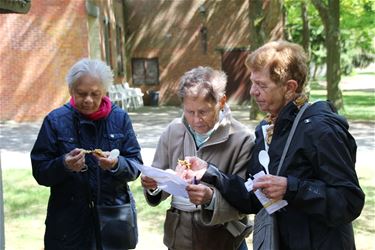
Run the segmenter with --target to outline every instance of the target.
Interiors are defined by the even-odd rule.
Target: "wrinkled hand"
[[[76,172],[80,172],[85,166],[85,153],[80,149],[76,148],[74,149],[65,155],[64,160],[65,166],[71,171]]]
[[[195,176],[198,181],[200,180],[206,171],[208,166],[207,162],[199,158],[194,156],[192,157],[187,156],[185,159],[187,161],[191,164],[190,168],[186,168],[186,167],[179,164],[177,165],[175,170],[177,175],[188,182],[188,183],[192,183],[192,181],[194,177]]]
[[[286,192],[287,186],[287,178],[280,176],[269,175],[265,175],[254,181],[253,189],[255,190],[260,188],[267,198],[274,200],[282,200]]]
[[[117,157],[113,159],[108,158],[110,154],[110,153],[106,151],[102,153],[105,155],[104,157],[94,153],[93,154],[98,161],[98,165],[104,170],[111,170],[115,167],[118,162],[118,158]]]
[[[191,184],[187,186],[186,189],[188,193],[190,201],[194,204],[198,205],[202,205],[210,203],[211,200],[213,195],[213,190],[209,187],[205,185],[201,184],[195,185],[196,184]]]
[[[141,183],[143,187],[143,188],[151,190],[155,190],[157,187],[157,182],[153,179],[149,177],[142,175],[141,178]]]

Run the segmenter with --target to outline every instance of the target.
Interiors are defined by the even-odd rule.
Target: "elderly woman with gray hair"
[[[183,116],[171,122],[161,136],[157,147],[152,166],[161,169],[172,169],[182,176],[185,171],[183,164],[178,164],[179,160],[187,159],[192,162],[196,156],[219,166],[224,166],[221,170],[226,173],[236,174],[245,179],[246,168],[250,158],[250,150],[253,144],[253,137],[248,129],[233,118],[226,102],[225,90],[227,79],[225,73],[208,67],[199,67],[186,72],[181,78],[178,93],[183,105]],[[248,225],[247,217],[244,216],[226,202],[216,188],[196,183],[188,186],[189,199],[172,195],[171,207],[167,212],[164,227],[164,243],[169,249],[180,250],[192,249],[197,250],[214,250],[247,249],[244,239],[251,229]],[[145,192],[146,199],[151,206],[156,206],[170,195],[159,189],[156,180],[142,175],[141,179]],[[200,206],[193,205],[192,201],[201,204]],[[188,183],[192,183],[192,179],[187,179]]]
[[[106,95],[107,88],[113,83],[113,75],[111,69],[104,63],[98,60],[82,59],[72,66],[66,78],[71,98],[70,102],[50,112],[45,118],[34,146],[31,153],[33,176],[40,185],[50,187],[50,195],[47,212],[45,238],[44,237],[45,249],[89,249],[93,248],[102,249],[95,232],[97,223],[95,213],[92,207],[101,204],[114,206],[129,203],[132,197],[127,183],[136,179],[141,172],[134,166],[134,162],[142,163],[140,152],[140,147],[135,136],[132,125],[127,113],[112,103]],[[109,156],[108,152],[118,148],[119,156],[113,155]]]

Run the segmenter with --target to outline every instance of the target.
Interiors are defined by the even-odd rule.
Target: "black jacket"
[[[345,119],[335,113],[329,102],[317,102],[307,109],[301,119],[297,128],[280,173],[288,179],[287,191],[284,197],[288,202],[288,206],[280,211],[276,212],[279,226],[279,231],[282,249],[355,249],[354,238],[351,222],[360,215],[364,202],[364,194],[360,188],[355,170],[356,150],[356,145],[355,141],[348,131],[348,125]],[[248,193],[244,185],[244,180],[237,176],[226,176],[210,166],[202,181],[214,184],[228,201],[232,205],[242,212],[247,213],[256,213],[262,208],[252,191]],[[275,125],[272,141],[268,152],[270,156],[269,174],[276,174],[278,164],[290,130],[298,110],[292,102],[281,110]],[[267,123],[263,120],[256,129],[256,142],[248,171],[253,175],[262,170],[258,158],[259,151],[264,149],[264,141],[261,126]]]
[[[33,173],[34,177],[40,185],[50,187],[50,194],[47,213],[45,239],[45,249],[90,249],[93,241],[93,230],[92,212],[89,208],[89,202],[88,182],[92,196],[91,200],[95,203],[110,205],[128,203],[130,198],[127,191],[128,187],[127,182],[136,179],[141,172],[133,165],[132,160],[141,163],[140,148],[135,136],[130,119],[124,111],[115,105],[112,106],[112,110],[107,118],[96,121],[87,120],[72,108],[69,103],[48,114],[43,123],[31,154]],[[63,163],[64,155],[75,148],[92,149],[98,148],[107,151],[117,148],[121,151],[118,161],[118,169],[114,172],[102,170],[98,165],[96,159],[91,155],[86,155],[85,161],[89,168],[87,172],[77,173],[68,171]],[[98,195],[98,185],[100,189],[100,195]]]

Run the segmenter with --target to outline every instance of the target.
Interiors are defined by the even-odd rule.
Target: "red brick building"
[[[67,87],[64,80],[67,70],[77,59],[88,55],[87,40],[87,27],[85,5],[85,1],[52,1],[47,4],[42,0],[33,0],[31,10],[26,15],[12,14],[0,14],[0,33],[1,37],[0,54],[1,61],[0,72],[1,120],[9,120],[24,121],[41,119],[48,111],[59,106],[68,99]]]
[[[176,94],[179,79],[183,73],[192,68],[201,65],[210,66],[217,69],[223,69],[229,76],[227,91],[232,101],[237,103],[248,99],[248,74],[244,65],[244,61],[250,41],[249,32],[249,0],[241,0],[222,1],[214,0],[180,0],[176,1],[148,0],[125,0],[125,14],[127,61],[128,80],[132,85],[141,87],[145,93],[148,90],[160,90],[160,104],[179,104]]]
[[[48,112],[64,103],[70,98],[65,81],[65,75],[74,62],[83,57],[97,58],[106,61],[115,72],[115,82],[129,82],[132,87],[140,87],[145,94],[145,104],[150,104],[148,90],[160,91],[160,104],[180,104],[176,94],[179,79],[184,72],[199,65],[205,65],[226,71],[229,77],[227,92],[233,102],[240,102],[248,100],[248,74],[243,64],[249,45],[249,0],[220,1],[216,0],[100,0],[58,0],[54,1],[32,0],[30,11],[26,15],[12,14],[0,14],[0,36],[2,37],[0,45],[0,121],[12,120],[19,121],[33,121],[42,119]]]

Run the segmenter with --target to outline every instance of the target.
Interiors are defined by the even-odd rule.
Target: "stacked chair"
[[[124,110],[133,111],[138,108],[144,106],[143,101],[143,94],[140,88],[130,88],[128,83],[125,83],[121,84],[116,84],[112,85],[108,91],[108,94],[111,100],[118,105]]]

